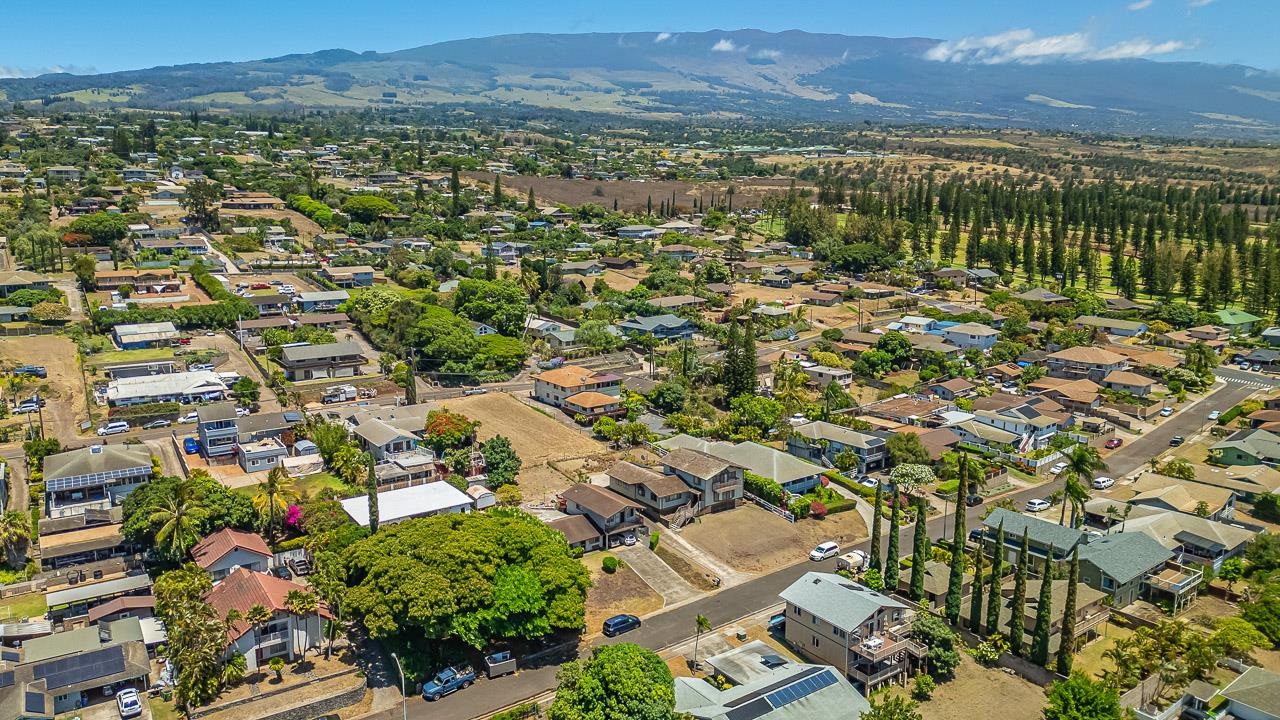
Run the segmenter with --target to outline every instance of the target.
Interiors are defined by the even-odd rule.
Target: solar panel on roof
[[[808,696],[813,693],[837,683],[835,676],[829,671],[824,671],[817,674],[809,676],[765,696],[772,708],[777,709]]]
[[[46,680],[46,687],[50,690],[77,684],[123,672],[125,668],[125,660],[122,646],[116,646],[74,656],[39,664],[33,670],[33,678]]]
[[[30,713],[39,713],[43,714],[45,709],[45,702],[43,693],[29,691],[25,693],[25,712]]]
[[[771,712],[773,708],[765,698],[756,698],[752,701],[739,707],[731,709],[725,715],[728,720],[753,720]]]

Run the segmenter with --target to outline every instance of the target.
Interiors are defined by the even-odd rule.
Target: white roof
[[[178,332],[175,326],[172,322],[156,322],[152,323],[145,323],[122,325],[115,326],[114,330],[118,338],[124,338],[128,336],[156,333],[171,333],[175,334]]]
[[[446,482],[439,481],[393,490],[378,492],[379,523],[388,523],[410,518],[420,517],[459,507],[469,507],[472,503],[472,498]],[[355,522],[364,527],[369,526],[369,509],[366,495],[341,500],[342,508]]]
[[[117,379],[108,383],[107,400],[116,401],[140,397],[164,396],[177,394],[226,390],[226,386],[215,371],[190,371],[185,372]]]

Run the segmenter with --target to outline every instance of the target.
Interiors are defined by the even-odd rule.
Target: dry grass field
[[[684,539],[736,569],[752,573],[764,573],[802,561],[814,545],[832,539],[844,546],[853,543],[867,536],[865,523],[855,510],[833,515],[823,520],[808,520],[792,523],[754,505],[747,504],[735,510],[701,516],[698,521],[683,528],[680,534]]]

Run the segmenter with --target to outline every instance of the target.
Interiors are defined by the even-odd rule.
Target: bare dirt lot
[[[483,441],[500,434],[509,438],[514,449],[524,463],[518,481],[526,501],[540,500],[567,487],[571,483],[564,474],[551,467],[552,462],[564,472],[595,472],[608,450],[603,444],[523,403],[507,393],[486,394],[439,401],[440,405],[480,422],[478,440]]]
[[[1045,703],[1044,691],[1037,685],[997,669],[983,667],[962,651],[962,662],[956,671],[954,679],[938,684],[930,700],[920,704],[919,711],[924,720],[967,720],[998,717],[1002,720],[1038,720]],[[894,692],[906,693],[905,689],[895,687]]]
[[[77,361],[76,345],[65,337],[49,335],[33,336],[0,338],[0,366],[9,369],[26,363],[46,367],[47,378],[26,377],[18,392],[18,397],[26,397],[37,391],[47,400],[42,415],[48,436],[66,439],[79,435],[78,423],[86,418],[84,387]],[[6,421],[6,424],[25,424],[28,416],[22,415]],[[6,393],[5,402],[14,398],[11,391]]]
[[[603,620],[616,614],[625,613],[640,616],[663,608],[663,598],[655,592],[629,567],[622,566],[613,574],[604,573],[600,564],[606,554],[597,552],[586,556],[581,560],[591,574],[592,584],[587,596],[585,626],[588,633],[597,632]]]
[[[865,538],[867,534],[865,523],[855,510],[830,516],[823,520],[803,520],[793,524],[757,506],[748,504],[731,511],[704,515],[681,531],[681,537],[734,568],[745,572],[762,573],[802,561],[814,545],[832,539],[844,546]]]

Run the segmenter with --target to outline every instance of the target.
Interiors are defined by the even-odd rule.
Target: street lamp
[[[402,666],[396,653],[392,652],[391,656],[397,667],[401,679],[402,697],[402,714],[403,720],[407,720],[407,696],[405,675],[404,675]]]

